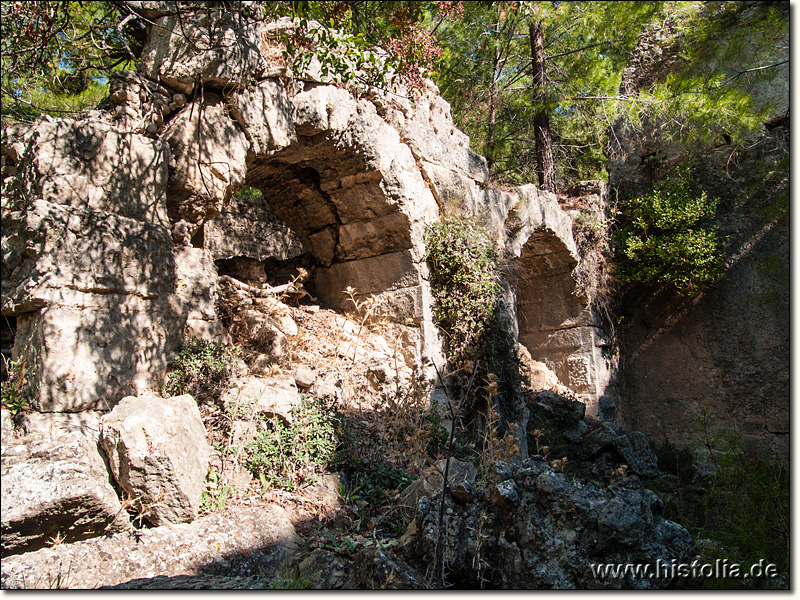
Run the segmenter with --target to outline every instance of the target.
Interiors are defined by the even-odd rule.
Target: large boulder
[[[170,398],[161,398],[154,396],[128,397],[122,400],[116,408],[102,419],[100,443],[108,458],[110,468],[119,486],[132,501],[142,517],[154,525],[189,522],[197,516],[212,450],[209,445],[197,405],[189,394]]]
[[[103,586],[158,589],[200,587],[209,587],[207,582],[216,580],[222,585],[233,583],[231,579],[260,575],[262,584],[276,576],[293,553],[296,534],[288,512],[278,505],[270,504],[263,506],[241,508],[232,514],[214,513],[188,523],[137,530],[135,537],[127,533],[68,544],[62,544],[17,556],[2,557],[2,589],[45,589],[59,587],[73,589],[93,589]],[[238,585],[250,583],[239,580]]]
[[[670,577],[649,577],[632,573],[606,578],[593,570],[593,566],[602,563],[650,565],[651,572],[656,574],[656,565],[687,560],[693,539],[683,527],[660,516],[663,503],[654,493],[644,488],[637,477],[626,477],[607,487],[591,482],[570,481],[539,457],[533,457],[518,465],[507,465],[502,471],[508,478],[495,485],[495,507],[490,511],[484,504],[470,503],[463,505],[447,497],[442,530],[438,526],[438,512],[441,494],[420,498],[417,509],[418,536],[417,547],[425,560],[432,560],[438,547],[443,554],[450,581],[457,581],[465,587],[479,586],[482,581],[490,581],[504,589],[628,588],[659,589],[669,587]]]
[[[204,85],[218,90],[245,87],[255,78],[264,72],[265,63],[261,55],[261,20],[242,11],[230,11],[222,8],[198,7],[197,11],[191,13],[184,10],[158,18],[150,29],[141,57],[141,71],[148,76],[177,91],[188,95],[194,90],[197,80]]]
[[[8,555],[32,551],[60,541],[70,542],[120,531],[129,527],[128,517],[111,485],[109,475],[97,444],[97,432],[100,416],[96,413],[83,413],[79,415],[33,413],[26,417],[24,424],[25,433],[18,438],[4,428],[1,465],[2,475],[2,549],[4,560]]]

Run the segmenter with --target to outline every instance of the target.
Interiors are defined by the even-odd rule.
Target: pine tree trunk
[[[497,93],[497,55],[492,66],[492,79],[489,92],[489,108],[486,150],[486,156],[489,169],[492,175],[494,171],[496,140],[496,115]]]
[[[537,174],[540,187],[549,191],[556,192],[556,185],[555,170],[552,149],[552,141],[549,122],[549,115],[545,106],[546,94],[545,64],[544,55],[544,34],[542,22],[537,21],[529,23],[532,65],[532,100],[535,106],[540,107],[535,114],[534,119],[535,151],[537,163]]]

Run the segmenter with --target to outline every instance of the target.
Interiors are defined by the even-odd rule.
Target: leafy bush
[[[472,222],[454,219],[428,225],[425,235],[427,258],[431,268],[431,288],[435,299],[434,314],[437,324],[449,338],[449,353],[451,357],[463,357],[488,324],[493,314],[499,289],[496,279],[497,255],[486,232]]]
[[[29,410],[29,406],[30,396],[29,392],[25,387],[25,370],[23,360],[6,361],[6,370],[9,378],[0,385],[0,400],[2,407],[9,410],[13,419],[14,419],[21,413]]]
[[[618,273],[623,282],[651,285],[670,290],[681,296],[691,296],[703,290],[721,274],[723,267],[722,239],[717,228],[710,223],[719,199],[709,199],[704,191],[698,196],[690,191],[691,171],[687,166],[676,170],[660,181],[649,194],[621,203],[621,210],[630,222],[617,233],[625,256]]]
[[[178,348],[179,356],[169,366],[170,371],[163,389],[164,393],[169,395],[192,394],[199,403],[206,400],[217,400],[226,386],[233,374],[233,367],[237,350],[221,343],[193,338],[188,342],[181,342]]]
[[[263,428],[257,437],[247,444],[245,449],[248,455],[247,467],[265,483],[292,492],[301,484],[314,482],[314,472],[330,463],[336,448],[336,441],[333,420],[319,404],[304,399],[302,405],[294,409],[294,419],[290,425],[277,418],[262,423]]]

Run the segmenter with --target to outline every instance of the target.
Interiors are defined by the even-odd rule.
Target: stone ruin
[[[310,287],[324,304],[344,310],[353,308],[344,289],[355,288],[358,297],[392,295],[384,310],[393,320],[413,327],[418,366],[428,368],[441,351],[433,322],[423,239],[425,225],[447,216],[476,219],[519,266],[515,288],[520,338],[534,359],[543,361],[594,410],[610,376],[597,363],[591,313],[577,295],[569,273],[580,259],[571,234],[571,221],[554,196],[529,184],[506,192],[490,185],[486,160],[469,150],[468,138],[454,127],[448,104],[433,91],[416,102],[373,89],[363,98],[309,70],[301,79],[286,80],[286,69],[261,50],[276,39],[281,26],[231,22],[231,17],[211,10],[185,26],[203,28],[210,17],[221,40],[234,40],[187,56],[182,36],[169,25],[174,16],[159,16],[144,49],[139,71],[116,74],[105,107],[79,120],[42,118],[31,126],[13,125],[3,132],[3,316],[15,325],[13,356],[25,363],[38,412],[110,411],[123,397],[160,386],[169,354],[185,334],[220,340],[225,335],[213,309],[218,269],[257,269],[303,261],[314,270]],[[245,185],[257,192],[244,198],[235,195]]]
[[[423,236],[426,224],[449,217],[470,218],[481,224],[514,267],[506,309],[524,347],[585,403],[587,414],[598,415],[599,400],[609,393],[614,362],[587,299],[578,294],[571,273],[581,259],[572,234],[570,215],[559,206],[558,197],[528,184],[506,191],[491,185],[486,160],[469,149],[469,139],[454,126],[449,106],[430,84],[428,93],[415,101],[378,89],[352,90],[323,75],[315,62],[293,79],[274,48],[289,22],[266,24],[213,9],[186,16],[178,29],[175,15],[142,2],[144,16],[153,21],[137,70],[114,74],[110,95],[99,108],[78,119],[42,117],[32,124],[4,127],[2,141],[2,311],[5,343],[13,344],[12,358],[24,365],[34,411],[27,429],[69,435],[78,456],[86,456],[84,473],[59,474],[67,486],[84,477],[100,483],[85,502],[104,514],[101,525],[72,523],[73,540],[119,529],[121,507],[96,446],[100,441],[115,471],[134,468],[114,461],[117,437],[102,417],[129,397],[148,397],[160,389],[179,340],[193,336],[214,341],[227,338],[214,306],[220,274],[273,282],[301,265],[313,274],[305,286],[323,304],[343,311],[353,308],[348,289],[355,290],[355,300],[381,296],[383,314],[405,329],[415,369],[431,384],[436,384],[434,364],[443,364],[441,340],[434,324]],[[3,550],[26,551],[63,529],[63,523],[31,522],[18,505],[8,509],[4,485]],[[32,478],[52,478],[58,460],[37,463],[35,447],[4,455],[4,480],[25,466]],[[55,514],[69,508],[56,502],[49,510]],[[88,443],[78,432],[98,432]],[[4,420],[4,448],[11,435]],[[184,36],[200,41],[189,49]]]

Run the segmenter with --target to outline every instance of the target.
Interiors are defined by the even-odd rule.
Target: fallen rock
[[[20,437],[3,435],[2,468],[2,545],[4,566],[8,555],[36,550],[54,541],[72,542],[123,530],[129,527],[128,517],[111,485],[105,463],[97,447],[98,415],[84,417],[84,428],[80,428],[76,419],[72,431],[65,423],[71,415],[47,414],[34,414],[26,420],[28,433]]]
[[[550,416],[555,422],[567,429],[574,427],[576,423],[582,422],[585,416],[586,405],[582,402],[566,397],[553,391],[546,390],[529,396],[533,401],[528,402],[534,407],[540,409]]]
[[[438,513],[441,494],[420,498],[416,518],[420,524],[417,548],[423,560],[432,562],[437,546],[443,553],[448,581],[465,588],[477,588],[486,580],[503,589],[586,589],[609,588],[663,589],[670,585],[670,577],[638,577],[631,573],[617,578],[595,576],[591,565],[599,563],[634,564],[669,564],[688,559],[693,540],[685,528],[658,515],[662,505],[655,494],[644,488],[636,476],[628,477],[608,487],[591,482],[570,481],[552,468],[540,457],[533,457],[522,462],[513,474],[513,478],[504,482],[496,493],[508,497],[501,503],[502,513],[492,513],[479,503],[461,504],[445,499],[444,525],[439,536]]]
[[[263,378],[245,377],[234,380],[230,388],[222,395],[221,400],[226,407],[242,414],[246,414],[251,411],[256,411],[268,416],[279,417],[288,424],[294,421],[294,410],[301,405],[302,399],[292,377],[277,376]]]
[[[658,464],[658,460],[651,448],[644,434],[640,432],[633,432],[625,436],[620,436],[613,441],[614,447],[635,474],[644,477],[657,477],[661,474]]]
[[[552,388],[559,383],[558,376],[542,362],[534,360],[531,356],[527,348],[523,345],[519,343],[518,348],[520,363],[520,373],[522,380],[524,386],[533,391],[547,390]]]
[[[296,385],[300,388],[305,390],[311,388],[316,381],[315,367],[304,364],[299,364],[295,367],[294,374],[294,378]]]
[[[249,309],[242,312],[241,318],[251,338],[262,352],[274,362],[288,351],[288,340],[284,332],[279,329],[272,318],[259,310]],[[297,335],[297,325],[289,318],[293,329],[284,324],[287,329]]]
[[[610,422],[604,421],[597,427],[588,433],[583,439],[580,446],[579,451],[583,457],[588,458],[596,455],[604,449],[613,446],[614,442],[621,434],[620,430]]]
[[[122,490],[135,502],[134,507],[141,511],[141,516],[153,525],[190,522],[197,516],[209,461],[212,451],[206,439],[206,434],[197,405],[189,394],[168,398],[160,398],[155,396],[127,397],[102,420],[100,442],[108,458],[111,471]]]
[[[436,467],[429,467],[412,483],[401,493],[399,504],[403,509],[406,520],[410,521],[417,509],[418,501],[424,496],[431,497],[442,490],[445,461],[441,459]],[[448,486],[453,497],[457,502],[464,504],[474,500],[476,492],[474,488],[477,475],[477,469],[472,463],[463,462],[451,457],[448,475]]]
[[[496,497],[499,505],[504,507],[510,509],[519,504],[520,499],[515,482],[509,479],[496,484],[495,487]]]
[[[260,353],[255,356],[251,361],[248,369],[243,375],[247,374],[248,372],[255,377],[262,377],[269,376],[275,371],[273,371],[276,365],[276,361],[271,355]]]
[[[349,397],[346,389],[344,385],[344,380],[342,374],[337,372],[322,371],[317,373],[317,377],[315,382],[309,392],[320,399],[328,400],[331,402],[342,405],[346,403]]]
[[[320,590],[341,589],[344,585],[348,575],[348,569],[344,562],[331,551],[317,548],[299,564],[300,576],[307,580],[309,589]],[[276,589],[281,589],[280,580],[273,585]]]
[[[134,536],[128,533],[47,548],[17,556],[2,558],[2,589],[46,589],[56,587],[76,589],[91,589],[101,586],[114,586],[155,589],[155,583],[164,584],[179,576],[193,578],[177,580],[182,585],[201,587],[201,582],[213,578],[250,578],[254,576],[274,577],[295,551],[295,531],[287,512],[278,505],[237,509],[232,513],[215,513],[199,518],[193,522],[138,530]]]

